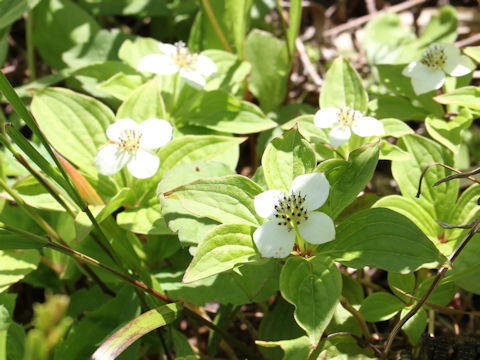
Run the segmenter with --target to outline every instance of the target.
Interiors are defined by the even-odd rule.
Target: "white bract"
[[[329,139],[332,146],[337,147],[342,145],[348,141],[351,136],[351,129],[356,134],[362,137],[377,136],[381,136],[385,134],[383,124],[378,120],[372,117],[364,117],[361,112],[351,109],[347,107],[342,109],[329,107],[318,110],[314,117],[314,122],[317,127],[324,128],[328,128],[333,127],[329,134]]]
[[[411,78],[412,85],[415,93],[418,95],[441,88],[445,82],[446,74],[456,77],[462,76],[471,72],[476,66],[469,57],[461,54],[458,48],[451,44],[441,43],[433,43],[428,47],[420,61],[412,62],[403,70],[402,74]]]
[[[140,61],[137,67],[137,71],[144,71],[151,72],[162,75],[170,75],[179,72],[180,76],[186,80],[191,86],[200,89],[204,87],[206,83],[205,77],[211,76],[216,73],[217,68],[214,62],[206,56],[190,52],[183,42],[178,42],[173,45],[171,44],[159,43],[158,46],[163,54],[150,54],[143,57]]]
[[[331,218],[324,213],[312,211],[323,205],[328,197],[330,184],[323,173],[311,173],[296,177],[293,181],[288,196],[279,190],[269,190],[256,196],[254,200],[254,206],[258,215],[269,220],[254,232],[253,239],[259,251],[263,257],[284,258],[292,251],[298,233],[303,239],[312,244],[319,244],[333,240],[335,236],[335,227]]]
[[[142,122],[141,124],[137,124],[134,120],[126,118],[117,121],[109,126],[106,132],[109,139],[108,143],[100,148],[95,158],[95,163],[100,173],[106,176],[112,175],[120,171],[125,164],[131,174],[137,178],[144,179],[153,176],[157,171],[160,163],[160,159],[152,150],[162,147],[171,140],[173,128],[166,120],[151,118]]]

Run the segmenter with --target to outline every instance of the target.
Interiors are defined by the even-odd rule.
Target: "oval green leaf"
[[[264,171],[264,175],[269,189],[277,189],[287,192],[296,176],[312,172],[316,166],[315,153],[309,144],[303,139],[298,130],[294,128],[286,132],[281,136],[274,139],[267,147],[262,158],[262,163]]]
[[[333,261],[328,258],[317,256],[308,259],[301,257],[290,257],[287,261],[282,270],[280,277],[280,289],[283,297],[295,306],[295,320],[308,334],[311,344],[317,344],[334,313],[336,307],[339,301],[342,287],[342,281],[340,272]]]
[[[230,175],[222,177],[206,179],[201,179],[178,187],[164,194],[167,198],[173,196],[179,199],[183,207],[190,212],[200,217],[207,217],[221,223],[227,223],[246,224],[257,227],[263,222],[262,218],[257,215],[254,206],[254,197],[264,190],[251,180],[243,176],[237,175]]]
[[[107,143],[106,129],[114,120],[113,112],[106,106],[93,98],[66,89],[56,88],[49,88],[36,91],[34,95],[31,107],[34,116],[40,127],[54,148],[66,158],[85,171],[96,174],[96,169],[93,161],[99,147]]]
[[[327,71],[319,100],[320,107],[323,108],[329,107],[340,108],[349,107],[362,112],[366,112],[368,99],[367,94],[363,86],[362,81],[358,74],[346,59],[342,58],[338,58]]]
[[[185,283],[192,282],[216,274],[233,269],[238,264],[259,260],[259,257],[256,252],[253,244],[251,232],[251,227],[247,225],[231,224],[217,226],[207,233],[198,246],[197,251],[193,260],[187,269],[183,281]]]
[[[391,210],[382,208],[373,208],[356,213],[341,223],[337,228],[337,237],[334,241],[321,245],[319,253],[333,257],[335,261],[338,261],[347,266],[358,268],[370,266],[398,273],[408,273],[423,267],[428,268],[435,268],[446,263],[446,259],[416,225],[404,216]]]

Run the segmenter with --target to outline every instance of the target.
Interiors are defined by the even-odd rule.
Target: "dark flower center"
[[[304,221],[308,220],[308,216],[307,211],[304,207],[306,196],[302,196],[299,194],[293,194],[285,197],[279,201],[278,205],[275,205],[275,212],[274,216],[278,221],[278,225],[286,227],[289,232]]]
[[[441,69],[444,65],[447,59],[444,48],[440,45],[436,44],[428,48],[425,52],[420,62],[428,67],[433,70]]]

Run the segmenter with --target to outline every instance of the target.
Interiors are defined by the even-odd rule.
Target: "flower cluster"
[[[415,93],[418,95],[441,88],[445,82],[446,74],[456,77],[463,76],[471,72],[476,67],[471,59],[466,56],[461,54],[459,50],[453,44],[439,43],[432,43],[426,50],[421,60],[411,63],[403,70],[402,74],[411,78],[412,85]]]
[[[329,139],[332,146],[337,147],[342,145],[348,141],[351,136],[351,131],[362,137],[376,136],[380,136],[384,135],[384,128],[382,123],[378,120],[372,117],[365,117],[358,111],[347,107],[342,109],[328,107],[318,110],[314,117],[314,121],[315,125],[321,128],[328,128],[333,127],[329,134]]]
[[[297,236],[312,244],[319,244],[333,240],[335,236],[335,227],[331,218],[327,214],[312,211],[323,205],[328,197],[330,184],[323,173],[311,173],[298,176],[293,181],[288,196],[279,190],[269,190],[256,196],[254,200],[254,206],[258,215],[269,220],[254,232],[253,239],[259,251],[263,257],[283,258],[289,255],[295,243]]]
[[[108,143],[100,148],[95,158],[95,163],[100,173],[106,176],[112,175],[118,172],[126,165],[131,174],[137,178],[143,179],[151,177],[156,173],[159,167],[160,161],[158,157],[152,150],[162,147],[171,140],[173,129],[171,125],[165,120],[151,118],[138,125],[133,119],[120,119],[108,127],[106,132],[109,139]]]
[[[158,46],[163,54],[150,54],[143,57],[137,66],[137,71],[143,71],[150,72],[162,75],[171,75],[177,73],[189,84],[194,87],[200,89],[204,87],[206,83],[205,77],[211,76],[217,72],[216,64],[209,58],[203,55],[190,52],[183,42],[178,42],[173,45],[171,44],[159,43]]]

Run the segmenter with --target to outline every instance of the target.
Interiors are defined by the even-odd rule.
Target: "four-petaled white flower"
[[[179,72],[180,76],[186,80],[190,85],[198,89],[204,88],[206,82],[205,77],[210,76],[216,73],[217,68],[214,62],[206,56],[190,52],[183,42],[178,42],[175,45],[162,43],[157,44],[163,54],[150,54],[143,57],[140,61],[137,67],[137,71],[144,71],[151,72],[162,75],[170,75]]]
[[[326,128],[334,127],[329,134],[329,139],[332,146],[337,147],[342,145],[348,141],[351,136],[351,129],[356,134],[362,137],[377,136],[381,136],[385,134],[383,124],[378,120],[372,117],[364,117],[361,112],[351,109],[347,107],[342,109],[328,107],[318,110],[314,117],[314,122],[317,127]]]
[[[151,118],[142,122],[141,124],[137,124],[134,120],[126,118],[117,121],[109,126],[106,132],[109,139],[108,143],[100,148],[95,158],[95,163],[100,173],[107,176],[112,175],[120,171],[125,164],[131,174],[137,178],[143,179],[151,177],[157,172],[160,162],[160,158],[151,150],[162,147],[171,140],[173,128],[166,120]]]
[[[256,196],[254,200],[254,206],[258,215],[269,220],[258,228],[253,235],[254,242],[263,257],[284,258],[292,251],[298,233],[304,240],[312,244],[319,244],[333,240],[335,236],[335,227],[331,218],[324,213],[312,211],[322,206],[328,197],[330,184],[323,173],[311,173],[296,177],[293,181],[288,196],[279,190],[269,190]]]
[[[412,85],[415,93],[419,95],[442,87],[446,78],[446,73],[452,76],[457,77],[465,75],[471,72],[476,66],[470,58],[460,53],[460,50],[451,44],[443,43],[432,43],[426,50],[421,60],[411,63],[403,70],[402,74],[411,78]]]

